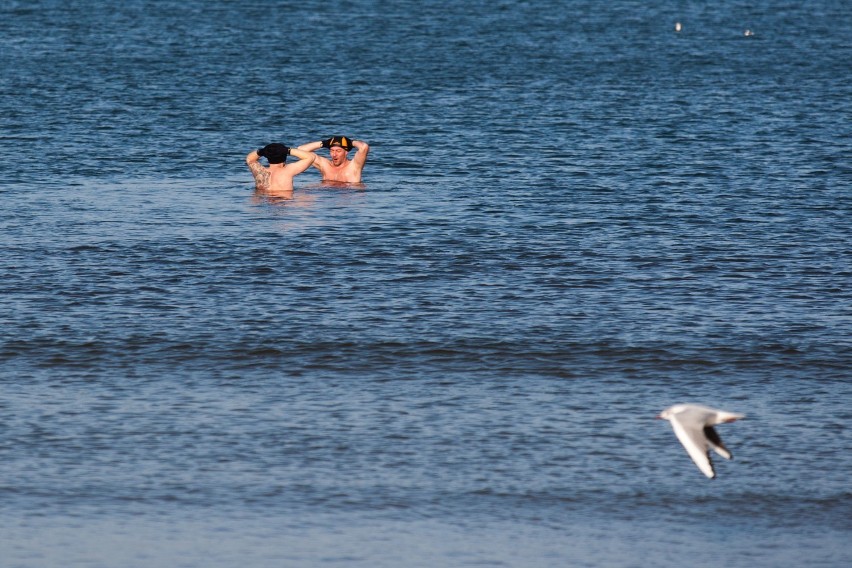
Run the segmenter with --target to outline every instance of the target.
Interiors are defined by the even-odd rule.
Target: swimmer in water
[[[369,152],[369,145],[365,142],[344,136],[334,136],[325,140],[303,144],[297,149],[312,152],[322,148],[329,148],[330,159],[318,155],[312,165],[321,172],[323,181],[327,181],[351,183],[360,183],[362,171]],[[353,158],[349,161],[348,154],[353,148],[357,150]]]
[[[306,170],[317,158],[316,154],[296,148],[291,148],[279,143],[272,143],[249,153],[246,157],[246,162],[254,177],[257,190],[276,192],[293,192],[293,178]],[[286,164],[286,159],[288,155],[298,158],[297,162]],[[261,157],[266,157],[270,167],[264,167],[259,161]]]

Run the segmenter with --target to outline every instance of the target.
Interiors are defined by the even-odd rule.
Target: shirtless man
[[[369,152],[369,145],[365,142],[344,136],[334,136],[328,139],[301,145],[297,149],[312,152],[322,148],[329,148],[330,159],[320,156],[313,162],[313,166],[321,172],[323,181],[354,183],[361,183],[361,174]],[[349,151],[355,147],[357,151],[352,160],[347,159]]]
[[[253,175],[257,190],[276,192],[293,192],[293,178],[304,171],[314,162],[317,157],[314,153],[298,149],[292,149],[282,144],[273,143],[250,153],[246,156],[246,162]],[[298,158],[297,162],[286,164],[286,159],[289,154]],[[269,164],[268,168],[261,165],[259,161],[260,157],[266,157]]]

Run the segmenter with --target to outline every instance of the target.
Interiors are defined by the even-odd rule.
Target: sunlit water
[[[362,2],[348,7],[190,2],[128,2],[105,9],[98,2],[10,2],[0,7],[0,123],[5,150],[0,156],[0,322],[0,557],[4,566],[514,566],[844,566],[850,564],[852,297],[850,15],[845,2],[596,3]],[[323,188],[313,170],[298,178],[292,200],[254,194],[244,155],[267,142],[301,143],[340,133],[371,143],[364,189]],[[715,461],[719,478],[704,479],[656,412],[686,400],[746,413],[747,419],[718,428],[736,459]]]

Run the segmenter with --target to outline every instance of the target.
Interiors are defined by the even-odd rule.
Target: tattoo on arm
[[[251,171],[255,180],[256,188],[260,190],[269,190],[269,173],[267,169],[262,166],[259,162],[253,162],[248,164],[249,168]]]

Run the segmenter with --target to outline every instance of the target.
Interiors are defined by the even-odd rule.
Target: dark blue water
[[[310,5],[209,2],[45,2],[5,2],[0,9],[0,324],[0,558],[10,567],[218,566],[847,566],[851,561],[852,375],[852,11],[841,0],[680,2],[374,2]],[[363,189],[323,187],[314,169],[297,178],[293,199],[256,194],[243,156],[268,142],[303,143],[340,133],[371,143]],[[718,479],[705,480],[656,413],[683,400],[705,403],[749,415],[719,430],[736,459],[716,461]]]

